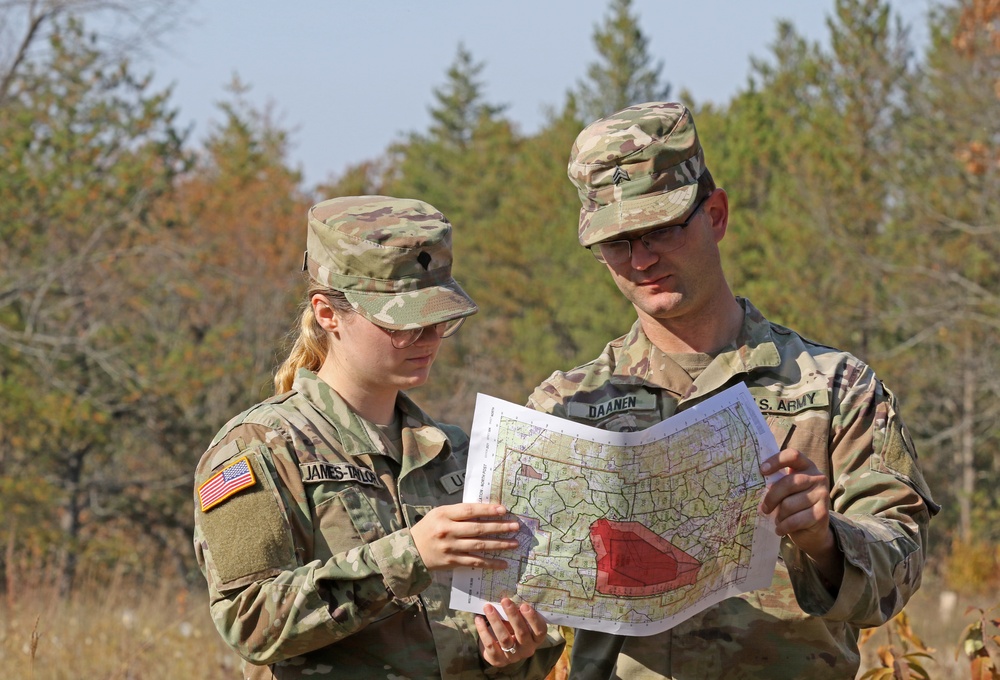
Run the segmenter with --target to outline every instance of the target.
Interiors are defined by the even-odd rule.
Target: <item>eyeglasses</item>
[[[588,247],[598,261],[613,265],[622,264],[631,260],[632,252],[632,242],[636,240],[642,241],[647,250],[655,254],[664,254],[681,248],[686,240],[685,228],[690,224],[706,200],[702,199],[684,222],[659,228],[635,238],[601,242]]]
[[[418,328],[401,330],[389,329],[377,326],[389,335],[393,347],[397,349],[403,349],[412,345],[427,331],[434,332],[442,339],[454,335],[465,321],[465,317],[458,318]]]

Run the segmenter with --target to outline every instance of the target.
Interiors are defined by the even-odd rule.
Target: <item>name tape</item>
[[[567,416],[583,418],[593,420],[599,419],[621,411],[642,410],[654,410],[656,406],[656,397],[650,392],[640,392],[635,394],[613,398],[600,402],[592,404],[577,402],[570,402],[567,406]]]
[[[380,488],[383,484],[374,471],[348,463],[330,463],[314,462],[299,464],[300,472],[304,483],[343,482],[355,482]]]
[[[778,397],[772,393],[760,394],[752,394],[762,413],[783,414],[794,414],[807,409],[825,407],[829,405],[829,396],[826,390],[817,390],[794,397]]]
[[[451,494],[460,491],[464,488],[466,473],[465,471],[458,471],[441,477],[438,481],[447,493]]]

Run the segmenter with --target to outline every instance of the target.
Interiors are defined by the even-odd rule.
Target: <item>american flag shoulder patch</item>
[[[207,511],[242,490],[257,483],[247,456],[243,456],[213,475],[200,486],[198,490],[199,499],[202,512]]]

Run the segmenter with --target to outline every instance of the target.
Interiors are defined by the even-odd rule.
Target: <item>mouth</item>
[[[654,277],[636,281],[634,281],[635,285],[642,287],[654,287],[660,285],[666,281],[670,276],[669,274],[665,274]]]

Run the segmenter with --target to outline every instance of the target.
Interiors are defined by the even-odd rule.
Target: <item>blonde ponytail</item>
[[[311,282],[297,325],[299,332],[291,348],[288,356],[276,370],[274,378],[275,393],[280,394],[291,389],[297,371],[302,367],[315,372],[321,367],[329,350],[329,342],[326,331],[320,326],[314,315],[311,299],[317,293],[325,295],[336,311],[340,313],[354,312],[352,307],[342,292]]]

